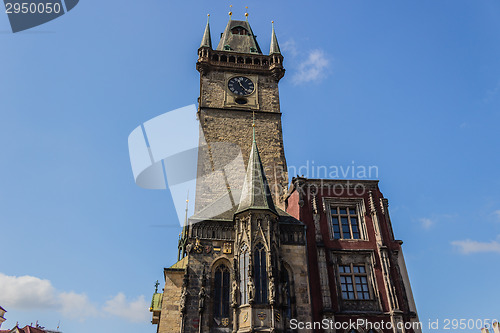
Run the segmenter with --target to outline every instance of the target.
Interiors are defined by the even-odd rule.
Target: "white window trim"
[[[366,213],[364,199],[362,198],[347,198],[327,197],[323,197],[323,208],[327,216],[328,227],[330,235],[330,240],[334,240],[334,234],[332,222],[331,207],[333,206],[337,206],[356,207],[356,210],[358,218],[358,226],[360,233],[360,239],[341,238],[336,240],[347,241],[368,241],[368,237],[365,218]]]

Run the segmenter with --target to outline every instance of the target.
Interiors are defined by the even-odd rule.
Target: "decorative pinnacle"
[[[255,112],[256,111],[252,110],[252,118],[253,116],[252,122],[253,138],[253,142],[256,142],[255,135]]]
[[[275,53],[279,54],[281,53],[280,50],[276,36],[274,26],[274,21],[275,20],[271,21],[272,25],[272,31],[271,40],[270,51],[269,53],[270,55]]]
[[[232,18],[232,11],[230,10],[228,14],[230,18],[231,20]],[[232,5],[230,5],[230,8],[232,8]]]
[[[248,20],[248,15],[249,17],[248,10],[248,6],[247,6],[244,8],[248,11],[246,13],[245,11],[245,15],[247,22]]]
[[[187,218],[189,203],[189,189],[187,192],[186,207],[186,220],[185,224],[187,224]]]

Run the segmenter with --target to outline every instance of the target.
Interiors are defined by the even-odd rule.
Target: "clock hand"
[[[239,80],[238,83],[242,89],[243,88],[245,91],[245,92],[249,93],[252,91],[248,89],[243,86]]]

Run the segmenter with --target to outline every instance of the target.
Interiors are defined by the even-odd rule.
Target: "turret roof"
[[[221,39],[217,47],[217,50],[233,51],[240,53],[253,53],[262,54],[261,50],[257,42],[256,37],[253,33],[249,23],[247,21],[229,20],[229,21],[221,37]]]

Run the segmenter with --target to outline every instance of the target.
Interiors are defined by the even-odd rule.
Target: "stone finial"
[[[498,322],[494,322],[492,325],[494,333],[500,333],[500,323]]]
[[[211,36],[210,31],[209,20],[210,14],[207,14],[207,22],[205,30],[200,47],[209,47],[211,50],[212,48]]]

